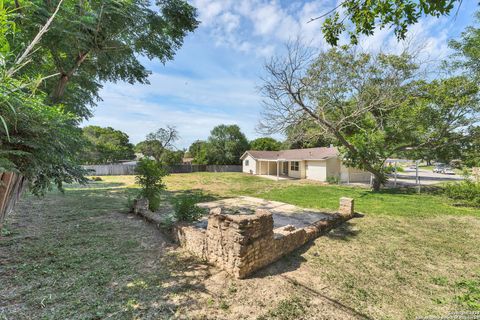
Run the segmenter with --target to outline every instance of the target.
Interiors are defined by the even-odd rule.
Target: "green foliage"
[[[339,184],[340,182],[340,180],[338,176],[328,176],[326,180],[328,182],[326,183],[333,184]]]
[[[281,149],[282,144],[278,141],[270,137],[262,137],[254,140],[250,142],[250,149],[253,150],[276,151],[277,151]]]
[[[480,207],[480,182],[474,182],[469,179],[467,179],[459,183],[451,183],[446,185],[445,189],[445,193],[448,197],[452,199],[461,201],[462,204]]]
[[[174,150],[176,151],[168,150],[164,150],[166,151],[162,154],[161,161],[161,162],[167,166],[171,166],[181,164],[184,156],[184,151],[180,150]]]
[[[460,39],[451,40],[449,44],[451,48],[455,50],[455,51],[452,57],[454,60],[451,67],[462,69],[460,70],[465,71],[470,75],[477,79],[477,83],[480,79],[480,63],[479,65],[480,57],[480,29],[478,25],[480,21],[480,10],[476,14],[476,20],[477,26],[470,26],[461,34]]]
[[[262,91],[270,101],[266,106],[265,119],[262,124],[271,132],[282,131],[287,133],[291,130],[302,132],[302,127],[311,124],[317,134],[326,133],[328,137],[334,138],[346,165],[368,171],[374,175],[373,187],[376,191],[387,180],[384,164],[388,157],[410,157],[426,153],[449,158],[456,155],[458,135],[477,122],[480,115],[479,88],[476,82],[463,75],[429,81],[420,78],[417,73],[419,67],[413,57],[406,52],[399,55],[378,53],[370,54],[347,47],[333,48],[313,56],[298,43],[288,45],[287,57],[274,60],[266,66],[268,73]]]
[[[193,163],[196,164],[208,164],[207,157],[207,142],[199,140],[193,142],[189,149],[190,156],[193,157]]]
[[[206,156],[208,164],[229,165],[235,165],[241,163],[240,157],[249,147],[248,141],[237,125],[218,125],[210,133],[206,149]]]
[[[327,43],[333,45],[337,45],[341,34],[347,31],[352,44],[357,44],[359,35],[373,35],[376,28],[393,28],[395,34],[398,39],[405,39],[409,26],[415,24],[423,15],[438,17],[450,13],[456,3],[461,6],[461,0],[421,0],[417,1],[403,0],[368,1],[348,0],[344,0],[335,8],[326,14],[327,16],[322,25],[322,30]],[[341,12],[337,11],[341,7]]]
[[[203,197],[201,194],[192,193],[190,194],[184,194],[177,196],[172,200],[176,219],[178,221],[183,221],[190,222],[195,221],[207,213],[207,209],[198,207],[196,204],[201,201]]]
[[[463,280],[456,283],[456,287],[464,292],[460,295],[456,296],[455,301],[463,307],[465,307],[470,310],[476,310],[480,311],[480,274],[471,280]]]
[[[135,156],[133,146],[129,141],[129,138],[127,134],[109,127],[104,128],[97,126],[88,126],[83,128],[83,134],[87,142],[83,155],[83,162],[87,164],[102,164],[118,162],[120,160],[127,160],[134,159]]]
[[[158,162],[147,158],[143,158],[137,163],[136,172],[137,173],[136,182],[141,186],[140,196],[144,197],[149,200],[149,209],[152,211],[157,211],[160,205],[161,196],[161,192],[165,189],[165,185],[163,182],[163,178],[168,174],[165,168]]]
[[[395,171],[399,172],[403,172],[405,171],[403,167],[399,166],[395,167],[396,166],[386,166],[385,168],[385,172],[390,174],[395,172]]]
[[[292,125],[286,128],[285,132],[286,136],[286,140],[284,141],[282,149],[299,149],[306,148],[323,147],[327,147],[335,143],[335,139],[321,130],[315,122],[309,119],[305,119],[300,122]]]
[[[256,319],[258,320],[276,319],[283,320],[293,320],[300,319],[304,316],[307,311],[308,303],[297,297],[293,297],[293,298],[281,300],[276,307],[268,312],[265,316],[261,316]]]
[[[466,140],[464,144],[464,148],[461,157],[464,162],[466,166],[473,167],[480,167],[480,126],[471,126],[466,136]]]
[[[152,157],[158,162],[168,165],[176,164],[180,162],[183,155],[183,150],[180,155],[180,153],[172,150],[174,148],[173,143],[179,139],[179,134],[175,127],[167,126],[167,129],[162,128],[158,129],[158,130],[147,135],[146,140],[141,142],[136,145],[135,150],[137,152],[139,152],[148,157]]]
[[[19,172],[27,178],[30,184],[30,188],[33,193],[40,195],[51,188],[51,181],[61,190],[63,182],[86,181],[83,177],[84,172],[77,164],[80,149],[83,144],[81,130],[72,125],[77,119],[73,114],[66,113],[61,106],[46,106],[43,102],[44,97],[41,92],[37,91],[33,94],[27,90],[18,90],[19,86],[23,86],[25,82],[12,78],[8,78],[0,83],[0,94],[3,98],[0,107],[0,113],[5,122],[4,126],[0,126],[0,171],[12,171]]]
[[[31,58],[33,62],[22,71],[25,74],[61,74],[47,80],[44,86],[51,103],[63,103],[68,110],[83,118],[91,116],[90,108],[100,99],[99,94],[103,82],[125,81],[129,83],[148,83],[149,72],[139,59],[140,56],[159,60],[164,63],[173,59],[175,53],[181,46],[186,35],[197,27],[196,10],[184,0],[158,0],[154,2],[142,0],[121,1],[115,0],[92,1],[74,0],[65,0],[55,20],[42,40],[42,44]],[[21,32],[14,40],[18,44],[28,41],[38,32],[38,26],[43,25],[59,1],[30,0],[22,2],[21,14],[17,16],[16,22]]]

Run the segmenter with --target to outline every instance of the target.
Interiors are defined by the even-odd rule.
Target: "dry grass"
[[[223,272],[198,262],[182,251],[171,246],[158,231],[142,221],[125,213],[124,203],[135,191],[133,177],[106,177],[88,187],[70,186],[65,195],[55,192],[41,200],[30,196],[23,199],[16,214],[10,216],[0,244],[0,319],[29,319],[34,318],[57,319],[162,319],[171,318],[218,319],[414,319],[418,316],[445,315],[450,311],[480,308],[480,256],[478,246],[480,242],[480,213],[472,209],[456,208],[440,196],[399,194],[372,194],[365,190],[325,186],[299,181],[273,181],[236,174],[202,174],[174,175],[167,178],[168,189],[173,192],[198,189],[213,197],[245,195],[262,196],[288,202],[300,202],[307,206],[332,207],[339,194],[353,195],[367,216],[356,219],[277,262],[246,280],[234,280]],[[418,216],[410,211],[420,208]]]

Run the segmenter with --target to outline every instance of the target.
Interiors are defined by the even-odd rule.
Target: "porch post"
[[[279,161],[278,160],[276,161],[277,167],[277,182],[279,179]]]

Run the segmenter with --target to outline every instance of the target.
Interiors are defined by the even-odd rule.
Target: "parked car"
[[[433,172],[435,173],[439,173],[444,174],[454,175],[455,173],[452,168],[444,164],[438,164],[433,168]]]
[[[455,173],[451,167],[444,167],[443,174],[454,175]]]

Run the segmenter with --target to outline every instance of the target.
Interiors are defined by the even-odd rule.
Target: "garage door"
[[[306,178],[311,180],[326,181],[326,161],[307,161],[306,166]]]

